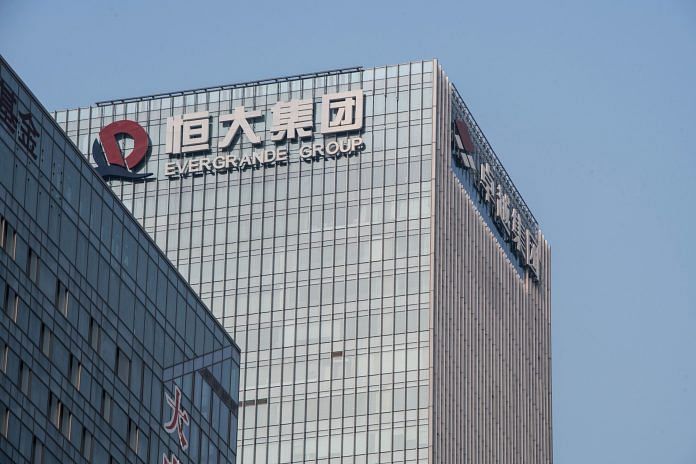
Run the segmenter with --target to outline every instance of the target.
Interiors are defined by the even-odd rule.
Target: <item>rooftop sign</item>
[[[504,184],[497,181],[490,164],[484,161],[477,166],[473,157],[476,147],[471,138],[465,120],[455,118],[453,135],[454,141],[454,148],[453,153],[459,165],[473,173],[477,190],[483,203],[488,206],[497,230],[504,240],[510,243],[511,250],[518,259],[522,267],[526,268],[533,279],[538,281],[540,273],[540,252],[538,232],[534,233],[526,226],[519,211],[512,202]]]
[[[303,99],[276,103],[270,110],[272,123],[271,128],[270,147],[266,147],[261,135],[255,132],[251,123],[267,116],[260,111],[238,106],[230,113],[219,116],[217,123],[225,129],[224,135],[214,148],[210,138],[211,116],[208,110],[167,117],[165,153],[174,158],[164,164],[164,178],[175,179],[190,175],[226,172],[254,167],[258,168],[287,163],[292,155],[283,144],[288,141],[300,141],[299,153],[293,154],[303,161],[313,161],[325,158],[335,158],[357,154],[365,148],[362,137],[357,135],[318,142],[314,140],[314,103],[312,99]],[[93,156],[98,166],[97,170],[105,177],[119,177],[125,179],[144,179],[152,174],[136,174],[131,171],[142,161],[149,149],[149,140],[143,128],[133,121],[124,120],[112,123],[101,130],[99,137],[101,144],[95,140],[93,147]],[[321,130],[316,134],[331,135],[361,131],[363,127],[364,95],[362,89],[322,95],[320,109]],[[228,152],[242,136],[254,147],[253,151],[237,157]],[[125,135],[134,139],[134,149],[125,157],[115,142],[116,135]],[[203,158],[186,156],[209,152],[216,149],[217,155]]]

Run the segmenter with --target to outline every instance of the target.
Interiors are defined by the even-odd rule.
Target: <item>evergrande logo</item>
[[[137,173],[133,172],[147,156],[150,150],[150,142],[148,134],[140,124],[131,120],[122,120],[111,123],[100,130],[98,139],[93,142],[92,155],[97,165],[96,171],[104,178],[118,178],[134,180],[144,179],[152,175],[152,173]],[[131,152],[125,156],[121,149],[118,137],[126,136],[132,139],[134,146]]]

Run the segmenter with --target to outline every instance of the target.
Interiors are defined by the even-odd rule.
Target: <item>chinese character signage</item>
[[[249,120],[259,119],[262,115],[261,111],[251,111],[247,112],[243,106],[239,106],[234,109],[233,113],[221,116],[219,119],[221,123],[231,122],[224,138],[217,146],[221,149],[226,149],[230,147],[237,134],[241,128],[244,135],[252,144],[257,145],[261,143],[261,138],[252,130]]]
[[[313,103],[311,99],[278,102],[272,109],[273,118],[272,133],[271,139],[275,142],[281,142],[287,137],[288,140],[296,140],[298,137],[305,138],[312,136],[313,121]]]
[[[168,458],[166,454],[163,454],[162,459],[162,464],[179,464],[181,463],[175,455],[171,455]]]
[[[324,134],[337,132],[358,130],[362,128],[363,112],[363,97],[362,89],[340,93],[324,95],[322,98],[322,107],[321,122]]]
[[[208,150],[210,149],[209,138],[209,121],[210,117],[207,111],[202,112],[190,113],[177,117],[168,117],[167,122],[166,147],[165,152],[171,154],[187,153]]]
[[[166,402],[170,409],[170,419],[162,425],[169,434],[176,433],[180,448],[185,452],[188,448],[188,439],[186,435],[186,430],[185,426],[188,426],[190,421],[188,413],[181,405],[182,395],[180,388],[174,384],[174,398],[165,392]],[[179,464],[178,458],[171,453],[169,457],[164,453],[162,459],[162,464]]]
[[[237,106],[230,113],[220,115],[215,122],[209,111],[197,111],[167,118],[166,125],[164,153],[177,159],[171,159],[164,164],[164,177],[174,179],[190,175],[214,174],[239,170],[285,164],[291,155],[285,146],[287,142],[299,142],[299,159],[308,162],[322,159],[356,155],[365,148],[362,137],[354,135],[322,143],[314,139],[317,134],[329,135],[360,132],[363,128],[364,95],[362,89],[323,95],[320,103],[316,105],[319,112],[320,130],[314,130],[315,104],[312,99],[300,99],[278,102],[266,113],[260,110]],[[102,129],[93,144],[92,153],[98,171],[103,177],[135,180],[148,178],[153,174],[135,172],[145,159],[150,150],[149,138],[144,128],[134,121],[122,120],[111,123]],[[236,156],[228,152],[241,140],[248,142],[254,147],[252,152]],[[267,117],[270,123],[270,136],[268,142],[262,139],[263,132],[257,133],[253,127],[254,123],[264,121]],[[134,149],[126,155],[117,141],[125,136],[133,139]],[[221,138],[216,145],[211,140],[212,124],[217,124]],[[190,155],[205,154],[215,150],[218,156],[200,157]],[[17,125],[16,120],[8,120],[9,124]],[[11,106],[11,99],[5,104]]]
[[[477,168],[472,155],[476,150],[466,125],[463,120],[457,119],[454,126],[454,148],[453,152],[460,166],[474,173],[476,189],[480,196],[482,202],[488,206],[496,226],[503,239],[509,243],[512,251],[516,255],[520,262],[529,272],[533,279],[538,280],[540,272],[540,248],[538,243],[539,239],[524,224],[519,211],[513,204],[510,197],[501,183],[497,182],[489,163],[483,162]]]
[[[37,159],[37,154],[36,150],[40,133],[33,116],[29,109],[22,111],[19,106],[19,101],[17,95],[4,80],[0,80],[0,124],[32,158]]]
[[[290,154],[287,148],[276,145],[291,141],[299,141],[301,145],[299,151],[300,159],[306,161],[354,155],[364,149],[363,139],[358,135],[324,143],[312,143],[316,134],[335,134],[360,131],[363,127],[364,94],[361,89],[324,95],[319,108],[321,129],[315,132],[314,124],[315,106],[312,99],[301,99],[279,102],[272,106],[269,115],[259,110],[238,106],[230,113],[219,116],[217,123],[223,137],[214,148],[210,139],[212,121],[209,112],[201,111],[167,118],[165,153],[174,156],[208,152],[217,147],[218,156],[203,158],[185,158],[164,163],[164,177],[177,178],[194,174],[216,173],[255,167],[260,167],[286,163]],[[270,116],[270,146],[237,157],[223,152],[228,151],[242,138],[260,149],[265,143],[260,134],[254,131],[252,123]]]

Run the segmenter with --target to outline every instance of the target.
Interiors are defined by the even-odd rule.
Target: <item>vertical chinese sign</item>
[[[34,116],[28,108],[21,108],[22,105],[16,92],[4,80],[0,80],[0,124],[9,134],[23,149],[28,154],[34,159],[38,158],[36,150],[40,133],[37,127]]]
[[[169,433],[176,433],[181,450],[186,452],[189,443],[186,434],[185,426],[188,426],[190,421],[188,413],[181,405],[182,394],[180,388],[174,384],[174,395],[173,399],[168,393],[165,393],[167,405],[170,407],[170,419],[163,424],[165,430]],[[168,456],[163,453],[162,460],[162,464],[179,464],[180,462],[174,453]]]

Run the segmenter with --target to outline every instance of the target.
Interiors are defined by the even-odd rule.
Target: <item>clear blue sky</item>
[[[391,64],[419,58],[438,57],[460,91],[540,223],[553,249],[553,390],[555,459],[558,464],[617,463],[696,463],[696,101],[696,4],[694,0],[543,2],[392,1],[304,2],[162,1],[54,1],[0,0],[0,51],[50,110],[89,104],[99,100],[235,82],[346,66]]]

